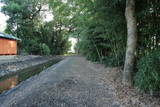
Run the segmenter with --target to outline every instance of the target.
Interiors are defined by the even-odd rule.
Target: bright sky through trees
[[[0,32],[3,32],[5,30],[6,26],[6,22],[8,18],[8,16],[7,16],[1,12],[1,8],[5,5],[4,4],[0,3]],[[44,6],[46,7],[42,7],[46,10],[48,10],[41,13],[43,16],[43,21],[49,22],[50,21],[53,19],[53,15],[52,14],[49,10],[48,6]]]
[[[9,18],[7,16],[0,12],[0,32],[1,32],[2,30],[3,32],[6,27],[6,20]],[[4,4],[0,3],[0,10],[1,12],[1,9]]]

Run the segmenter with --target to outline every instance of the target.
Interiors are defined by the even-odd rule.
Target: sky
[[[5,15],[1,12],[1,8],[5,5],[1,3],[0,4],[0,32],[3,32],[5,30],[6,26],[6,22],[9,17]],[[47,21],[46,22],[53,20],[53,16],[51,12],[52,11],[49,11],[49,6],[45,6],[42,8],[48,10],[47,12],[42,12],[41,15],[43,15],[43,21]],[[62,0],[62,2],[66,3],[68,1],[66,0]]]
[[[72,37],[70,37],[69,40],[71,43],[71,47],[69,51],[67,52],[70,52],[75,53],[76,51],[75,52],[75,47],[77,43],[77,39]]]
[[[0,32],[3,32],[5,30],[6,26],[6,22],[9,17],[5,15],[1,12],[1,10],[4,5],[5,4],[0,3]],[[44,6],[44,9],[47,9],[48,11],[44,13],[44,12],[40,14],[43,14],[43,21],[51,21],[53,18],[53,14],[52,16],[51,10],[50,12],[48,6]]]
[[[53,16],[52,11],[49,10],[49,6],[48,5],[44,5],[46,6],[43,6],[42,10],[43,9],[48,11],[42,12],[41,11],[41,15],[43,16],[43,21],[48,21],[46,22],[53,20]]]
[[[4,4],[0,3],[0,32],[3,32],[6,27],[6,22],[8,18],[8,17],[4,15],[1,11],[1,9]]]

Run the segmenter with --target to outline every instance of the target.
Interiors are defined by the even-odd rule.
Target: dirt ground
[[[121,80],[122,76],[122,70],[121,70],[117,68],[112,68],[109,70],[108,71],[106,75],[106,79],[110,81],[111,82],[109,82],[114,89],[115,91],[117,100],[119,101],[122,107],[160,107],[160,96],[152,96],[146,93],[139,92],[138,90],[133,87],[126,87],[122,84]]]
[[[159,98],[155,98],[144,94],[140,94],[131,88],[125,87],[120,83],[121,72],[119,68],[106,68],[100,64],[95,64],[91,62],[87,61],[82,57],[73,56],[66,59],[42,72],[38,75],[34,76],[18,85],[17,87],[1,95],[0,96],[0,107],[160,107],[160,102]]]

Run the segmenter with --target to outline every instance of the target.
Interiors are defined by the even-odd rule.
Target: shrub
[[[158,91],[160,88],[160,51],[156,51],[154,52],[149,54],[143,57],[139,60],[137,65],[138,71],[136,74],[135,79],[135,86],[142,91],[146,91],[151,93],[155,91]]]
[[[112,56],[106,56],[102,58],[103,63],[107,66],[111,67],[115,67],[124,65],[125,55],[125,51],[122,50],[122,51],[117,50],[117,54],[113,54]]]
[[[37,42],[37,40],[34,40],[34,39],[33,40],[28,40],[27,42],[26,41],[24,41],[25,43],[23,45],[26,44],[25,47],[22,48],[21,46],[21,50],[25,50],[28,54],[33,54],[33,55],[36,55],[39,54],[39,50],[40,50],[39,43]],[[27,43],[27,44],[26,43]],[[20,45],[21,45],[21,44]]]
[[[51,51],[50,50],[48,46],[44,43],[42,44],[40,44],[40,51],[41,55],[49,55]]]

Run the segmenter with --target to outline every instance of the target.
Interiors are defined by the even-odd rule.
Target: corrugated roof
[[[15,40],[22,40],[10,34],[5,34],[0,32],[0,38],[3,38]]]

